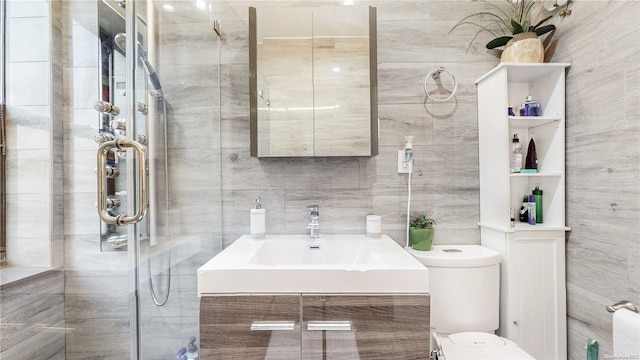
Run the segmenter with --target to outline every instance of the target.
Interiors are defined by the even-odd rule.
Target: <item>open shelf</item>
[[[560,173],[555,173],[542,172],[538,173],[512,173],[508,176],[511,178],[521,178],[540,177],[560,177],[563,175]]]
[[[509,124],[509,129],[515,129],[526,128],[528,129],[544,125],[551,123],[559,123],[562,119],[559,117],[545,117],[541,116],[537,117],[517,116],[508,116]]]

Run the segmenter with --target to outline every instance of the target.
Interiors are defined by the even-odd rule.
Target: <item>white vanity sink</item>
[[[308,236],[290,235],[268,235],[265,239],[256,240],[248,236],[242,236],[231,245],[198,269],[198,295],[240,293],[399,293],[424,294],[429,292],[428,270],[387,235],[377,239],[366,238],[362,235],[322,235],[316,240],[309,240]]]

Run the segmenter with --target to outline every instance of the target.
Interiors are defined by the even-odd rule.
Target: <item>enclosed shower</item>
[[[97,142],[97,212],[100,216],[100,253],[106,257],[117,256],[126,261],[128,286],[128,356],[132,359],[155,359],[174,358],[189,349],[196,349],[198,344],[198,301],[195,286],[195,270],[221,247],[220,210],[220,174],[219,145],[220,95],[218,86],[201,86],[198,75],[203,74],[215,85],[219,78],[219,38],[212,26],[218,15],[215,1],[173,2],[138,1],[116,2],[100,0],[98,20],[100,24],[100,96],[94,107],[100,114]],[[194,62],[180,37],[194,35],[194,27],[202,46],[213,47],[212,57]],[[206,95],[211,101],[194,105],[192,96],[184,93],[195,90]],[[210,204],[214,211],[192,211]],[[214,140],[207,143],[199,141],[199,134]],[[206,179],[212,180],[208,189],[201,188]],[[194,171],[203,171],[193,177]]]

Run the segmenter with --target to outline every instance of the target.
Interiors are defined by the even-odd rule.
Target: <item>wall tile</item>
[[[122,314],[122,317],[110,319],[71,319],[66,321],[67,330],[66,337],[66,360],[76,360],[86,359],[98,356],[102,359],[109,360],[121,360],[129,357],[130,342],[130,332],[129,327],[128,314]]]
[[[71,93],[69,94],[73,100],[72,105],[76,108],[92,109],[96,100],[98,99],[99,93],[99,73],[97,67],[75,67],[71,72],[73,81],[68,84],[73,87],[70,89]]]
[[[640,162],[640,145],[638,121],[637,95],[640,91],[637,56],[640,51],[640,42],[637,37],[624,33],[638,31],[637,19],[640,14],[640,4],[631,2],[609,2],[589,1],[572,6],[572,15],[563,21],[559,39],[560,43],[554,61],[570,62],[572,65],[567,77],[567,142],[566,146],[567,188],[567,222],[572,228],[567,245],[567,288],[569,359],[584,359],[586,339],[597,339],[605,355],[612,356],[611,315],[603,310],[604,306],[629,298],[638,299],[637,260],[637,234],[640,229],[640,195],[638,181],[639,174],[634,164]],[[580,26],[595,16],[606,18],[607,22],[626,29],[619,32],[601,31]],[[596,73],[602,68],[610,69],[605,80]]]
[[[110,275],[111,276],[119,274],[124,275],[128,269],[128,263],[127,252],[123,251],[100,251],[99,236],[96,232],[96,234],[86,234],[80,235],[66,234],[65,247],[65,270],[82,271],[83,276],[95,276],[99,275],[104,276]],[[91,223],[97,228],[99,224],[97,218]]]
[[[34,194],[49,195],[51,191],[49,187],[51,174],[50,157],[51,154],[49,150],[20,150],[11,157],[7,159],[7,193],[12,194]],[[46,200],[43,195],[43,202],[50,203]]]
[[[11,6],[8,11],[8,15],[10,18],[39,17],[46,17],[50,15],[49,6],[49,2],[46,0],[33,0],[29,1],[12,1]]]
[[[71,29],[73,42],[71,56],[71,57],[65,65],[67,66],[84,67],[99,67],[99,60],[98,55],[100,46],[99,39],[96,27],[89,27],[84,24],[73,25]]]
[[[358,158],[277,158],[259,159],[250,157],[246,148],[229,148],[223,150],[222,155],[223,179],[223,188],[228,190],[245,189],[312,189],[316,188],[329,189],[350,188],[358,178]]]
[[[8,121],[6,129],[7,147],[10,149],[22,150],[20,149],[48,149],[51,145],[51,109],[49,105],[43,106],[7,106],[6,111],[6,117]]]
[[[31,62],[11,63],[7,64],[7,104],[19,106],[23,105],[40,106],[50,105],[50,63],[47,61]]]
[[[13,62],[21,62],[30,61],[45,62],[49,60],[50,52],[49,45],[51,40],[48,17],[30,17],[26,18],[14,18],[9,21],[8,57],[8,61]]]

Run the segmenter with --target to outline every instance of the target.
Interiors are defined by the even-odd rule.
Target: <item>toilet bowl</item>
[[[496,251],[477,245],[436,245],[429,251],[419,251],[411,249],[406,250],[429,269],[431,308],[432,349],[436,349],[437,359],[456,360],[505,359],[516,360],[536,360],[514,343],[493,333],[499,327],[499,297],[500,265],[501,255]]]
[[[460,333],[445,335],[440,335],[436,334],[436,347],[438,355],[438,360],[478,360],[482,359],[505,360],[536,360],[524,351],[515,343],[509,340],[490,333],[480,332],[462,332]]]

